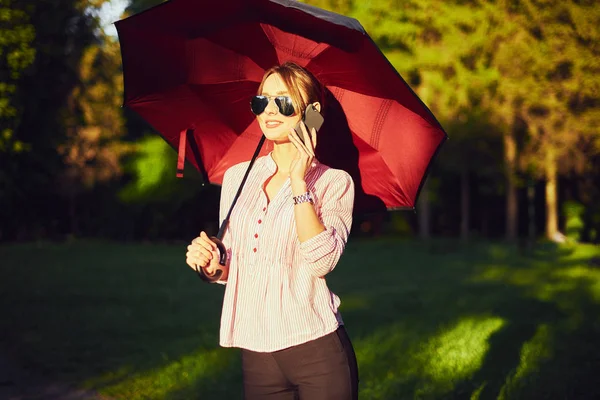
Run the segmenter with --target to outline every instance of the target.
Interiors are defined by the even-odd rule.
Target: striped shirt
[[[273,352],[319,338],[336,330],[343,323],[338,310],[340,299],[328,289],[324,276],[334,269],[345,247],[351,227],[354,198],[354,185],[350,176],[344,171],[331,168],[315,161],[306,173],[305,180],[315,202],[314,207],[326,230],[301,244],[296,233],[292,190],[289,177],[269,203],[264,190],[265,181],[276,172],[277,167],[270,154],[256,160],[232,214],[222,241],[228,249],[230,268],[225,290],[220,329],[220,345],[224,347],[237,347],[259,352]],[[224,219],[250,162],[233,165],[226,172],[223,179],[220,212],[220,221]]]

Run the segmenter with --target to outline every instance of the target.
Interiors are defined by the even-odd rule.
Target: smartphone
[[[313,128],[318,132],[322,125],[324,121],[323,117],[313,104],[309,104],[306,109],[302,118],[295,127],[295,130],[299,137],[304,144],[304,135],[302,130],[300,124],[304,123],[306,127],[309,134],[310,134]]]

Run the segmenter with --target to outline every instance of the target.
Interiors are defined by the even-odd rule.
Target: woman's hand
[[[225,269],[223,279],[226,275],[226,267],[221,266],[219,263],[219,252],[215,243],[214,244],[203,230],[199,237],[195,238],[187,248],[186,258],[186,262],[191,268],[195,270],[199,267],[204,269],[207,275],[212,275],[216,272],[218,268]]]
[[[290,181],[303,181],[306,173],[312,163],[315,156],[314,150],[316,146],[316,130],[312,127],[310,135],[304,123],[300,124],[304,141],[303,143],[293,127],[290,131],[289,137],[290,141],[297,148],[298,152],[297,156],[292,162],[290,166]]]

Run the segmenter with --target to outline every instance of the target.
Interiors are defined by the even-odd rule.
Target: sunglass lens
[[[259,95],[255,96],[251,99],[251,110],[255,115],[259,115],[263,113],[267,106],[269,102],[269,99],[265,96],[257,96]]]
[[[285,116],[290,116],[294,114],[294,109],[291,98],[287,96],[279,96],[275,98],[275,101],[278,107],[281,114]]]

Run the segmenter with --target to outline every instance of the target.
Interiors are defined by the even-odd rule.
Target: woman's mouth
[[[265,120],[265,126],[270,129],[275,128],[284,123],[280,121],[271,120],[267,120],[266,122]]]

